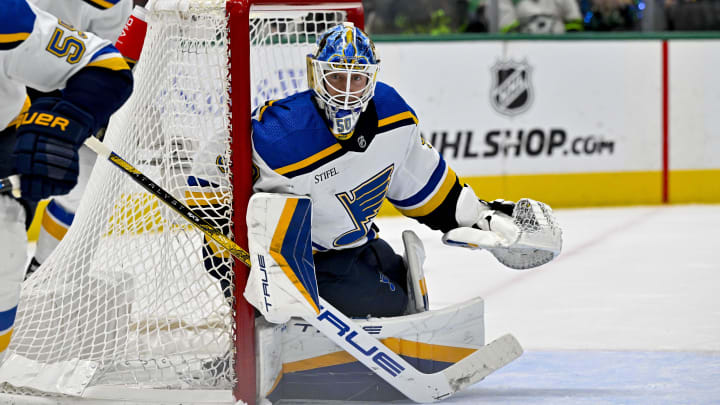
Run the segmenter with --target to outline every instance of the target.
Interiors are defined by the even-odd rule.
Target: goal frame
[[[232,218],[236,243],[247,250],[248,246],[246,224],[247,207],[252,188],[251,129],[251,85],[249,20],[252,8],[279,10],[283,9],[324,10],[344,10],[347,14],[347,20],[364,29],[364,14],[361,0],[310,1],[306,0],[227,0],[226,11],[228,18],[229,36],[231,105],[230,135],[233,143],[231,154],[232,165],[233,211]],[[244,377],[239,378],[233,389],[233,395],[236,400],[241,400],[250,405],[254,405],[257,397],[256,380],[255,332],[254,334],[255,310],[245,299],[242,294],[246,286],[249,269],[239,260],[235,259],[234,294],[235,298],[235,375]]]

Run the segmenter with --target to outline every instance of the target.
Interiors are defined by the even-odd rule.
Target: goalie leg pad
[[[273,402],[282,400],[339,401],[387,401],[407,399],[404,395],[345,352],[304,320],[292,318],[286,325],[274,325],[261,320],[256,321],[256,336],[258,359],[258,395]],[[357,320],[357,324],[387,345],[391,350],[402,355],[421,371],[425,373],[437,372],[457,362],[484,345],[484,304],[481,298],[474,299],[438,310],[397,317]]]
[[[284,323],[292,316],[313,316],[319,313],[319,298],[312,253],[310,233],[312,204],[310,198],[290,195],[267,193],[256,193],[250,198],[247,213],[249,252],[252,266],[244,294],[245,298],[269,321],[275,323]]]

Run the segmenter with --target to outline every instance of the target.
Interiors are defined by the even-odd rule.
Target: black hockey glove
[[[79,168],[79,159],[78,150],[88,136],[95,124],[92,116],[69,102],[54,98],[42,98],[33,104],[16,131],[17,139],[13,155],[17,172],[21,175],[21,192],[24,199],[37,201],[50,196],[67,194],[77,183]]]

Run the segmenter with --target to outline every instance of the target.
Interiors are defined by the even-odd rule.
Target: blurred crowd
[[[720,30],[720,0],[363,0],[366,18],[365,24],[367,31],[373,34],[441,34],[471,32],[545,34],[584,31],[697,31]]]

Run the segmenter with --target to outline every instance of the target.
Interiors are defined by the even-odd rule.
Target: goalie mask
[[[341,140],[349,139],[352,135],[360,115],[366,108],[374,93],[379,65],[373,42],[368,35],[351,23],[345,22],[326,31],[318,39],[316,52],[307,56],[307,70],[309,87],[314,90],[318,103],[324,110],[334,136]]]

